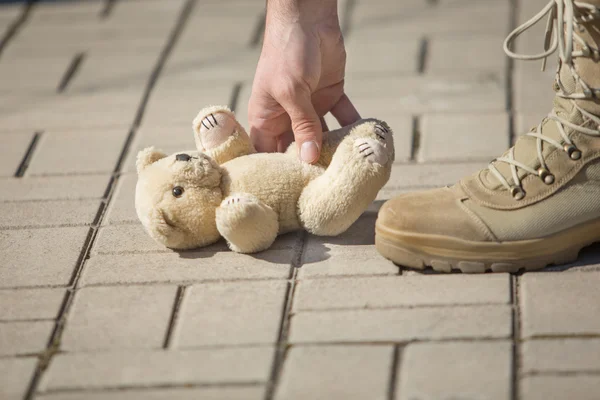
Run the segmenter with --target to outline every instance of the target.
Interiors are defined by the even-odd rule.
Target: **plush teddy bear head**
[[[208,156],[197,152],[177,153],[169,156],[151,147],[138,152],[136,165],[138,174],[135,200],[138,217],[150,236],[167,247],[175,249],[189,249],[205,246],[218,240],[220,236],[216,226],[215,213],[222,200],[220,184],[223,173],[220,167]]]

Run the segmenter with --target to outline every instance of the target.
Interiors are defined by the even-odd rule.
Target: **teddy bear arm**
[[[333,156],[331,163],[325,172],[310,182],[303,190],[298,202],[299,218],[303,227],[313,234],[327,236],[337,235],[348,229],[360,216],[376,197],[378,192],[385,184],[389,178],[394,155],[392,132],[385,123],[374,120],[367,120],[358,125],[342,140]]]
[[[234,113],[225,106],[213,106],[202,109],[194,120],[193,125],[197,149],[213,158],[218,164],[222,164],[235,158],[256,152],[246,132],[236,119]]]
[[[217,209],[216,213],[217,227],[220,233],[227,241],[230,248],[234,251],[242,253],[253,253],[264,250],[270,247],[274,241],[279,231],[278,214],[271,208],[252,195],[244,193],[236,193],[226,198]]]

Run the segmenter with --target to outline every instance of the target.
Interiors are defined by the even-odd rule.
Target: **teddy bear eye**
[[[174,197],[179,197],[184,193],[184,189],[180,186],[179,186],[172,188],[172,193]]]

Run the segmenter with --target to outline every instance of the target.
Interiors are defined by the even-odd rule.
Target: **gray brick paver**
[[[280,322],[278,315],[282,312],[288,286],[286,282],[276,281],[262,282],[207,283],[189,287],[180,310],[180,322],[173,340],[174,346],[180,348],[215,345],[243,345],[271,344],[277,341]]]
[[[527,338],[539,336],[558,336],[597,335],[600,331],[600,293],[597,289],[600,284],[600,272],[590,272],[583,274],[559,274],[547,273],[527,274],[521,279],[522,337]]]
[[[57,317],[61,305],[65,296],[65,290],[56,288],[47,289],[45,288],[37,289],[5,289],[0,291],[0,321],[10,321],[34,319],[53,319]]]
[[[0,322],[0,355],[5,356],[19,355],[36,353],[45,350],[49,339],[54,327],[54,321],[37,321],[33,322],[25,321],[19,321],[17,322]]]
[[[422,117],[421,124],[421,140],[420,144],[419,161],[441,161],[490,160],[501,155],[509,146],[509,118],[505,112],[499,113],[463,114],[427,114]]]
[[[36,153],[28,169],[28,175],[69,174],[85,174],[110,173],[114,168],[128,132],[128,129],[111,129],[89,130],[82,131],[48,131],[43,134],[36,149]]]
[[[78,199],[84,199],[101,198],[104,194],[108,186],[110,179],[110,175],[92,175],[78,176],[56,176],[34,177],[14,178],[0,179],[0,202],[5,201],[39,200]]]
[[[126,348],[161,348],[164,342],[171,315],[172,308],[175,302],[176,286],[131,286],[129,287],[105,287],[83,288],[77,292],[61,342],[61,348],[70,351],[92,350]]]
[[[194,400],[259,400],[264,398],[265,388],[259,385],[254,385],[250,386],[221,387],[217,388],[179,388],[173,389],[151,388],[133,390],[74,392],[59,392],[37,395],[35,399],[52,400],[80,400],[83,398],[87,400]]]
[[[320,346],[312,347],[299,346],[291,348],[288,352],[275,399],[358,399],[364,399],[383,400],[387,398],[387,384],[392,361],[392,346]]]
[[[173,351],[149,351],[95,353],[61,354],[55,356],[40,386],[40,391],[66,389],[115,388],[124,387],[199,384],[251,383],[268,381],[273,352],[271,347],[252,347],[250,348],[231,348]]]
[[[437,305],[468,304],[506,304],[510,303],[509,276],[505,274],[489,276],[464,276],[457,275],[425,276],[412,276],[366,277],[310,280],[300,281],[296,289],[294,308],[299,311],[306,310],[317,310],[341,308],[353,308],[360,309],[384,307],[433,306]]]
[[[401,356],[401,363],[398,374],[398,391],[396,399],[400,400],[417,399],[490,399],[507,400],[511,398],[511,343],[506,340],[496,342],[471,342],[425,343],[409,344],[404,350]]]
[[[290,342],[295,343],[334,342],[385,342],[394,341],[401,342],[414,340],[443,339],[509,338],[511,334],[511,309],[507,306],[498,305],[496,306],[475,306],[465,307],[461,306],[405,309],[351,310],[308,312],[297,312],[291,319]]]
[[[2,385],[0,385],[0,398],[8,400],[18,399],[22,399],[27,391],[38,361],[36,357],[30,357],[26,358],[4,358],[0,359],[0,377],[2,377]]]
[[[540,373],[565,373],[581,372],[585,371],[590,372],[600,372],[600,339],[537,339],[525,341],[521,346],[521,357],[522,363],[521,372],[525,374]]]
[[[598,375],[562,376],[547,376],[541,375],[539,376],[529,376],[521,380],[520,387],[520,399],[525,400],[569,399],[586,400],[597,400],[600,392],[600,380]]]
[[[150,283],[154,282],[181,283],[192,281],[216,281],[254,279],[287,279],[290,273],[290,266],[294,253],[294,249],[283,249],[281,250],[271,250],[252,256],[240,257],[240,255],[229,251],[222,251],[213,253],[200,251],[177,253],[173,252],[148,255],[140,254],[97,255],[92,257],[87,263],[80,282],[84,285]]]
[[[5,203],[1,206],[3,211],[0,215],[0,228],[13,227],[60,226],[66,226],[89,225],[94,221],[100,204],[100,200],[51,200],[53,201],[33,202],[15,202]]]
[[[471,34],[435,35],[430,38],[428,56],[425,70],[428,72],[439,72],[451,70],[456,70],[465,72],[471,70],[480,70],[503,71],[507,63],[507,59],[502,48],[505,35],[504,31],[493,34],[489,34],[479,33],[475,35]]]
[[[0,287],[36,286],[55,285],[67,285],[70,279],[80,255],[83,244],[89,231],[88,227],[66,227],[62,228],[52,228],[17,230],[0,230],[0,252],[3,257],[0,267]]]

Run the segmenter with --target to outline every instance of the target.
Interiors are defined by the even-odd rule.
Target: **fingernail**
[[[312,141],[308,141],[301,144],[300,156],[301,160],[307,163],[311,163],[317,160],[319,156],[319,151],[316,142]]]

